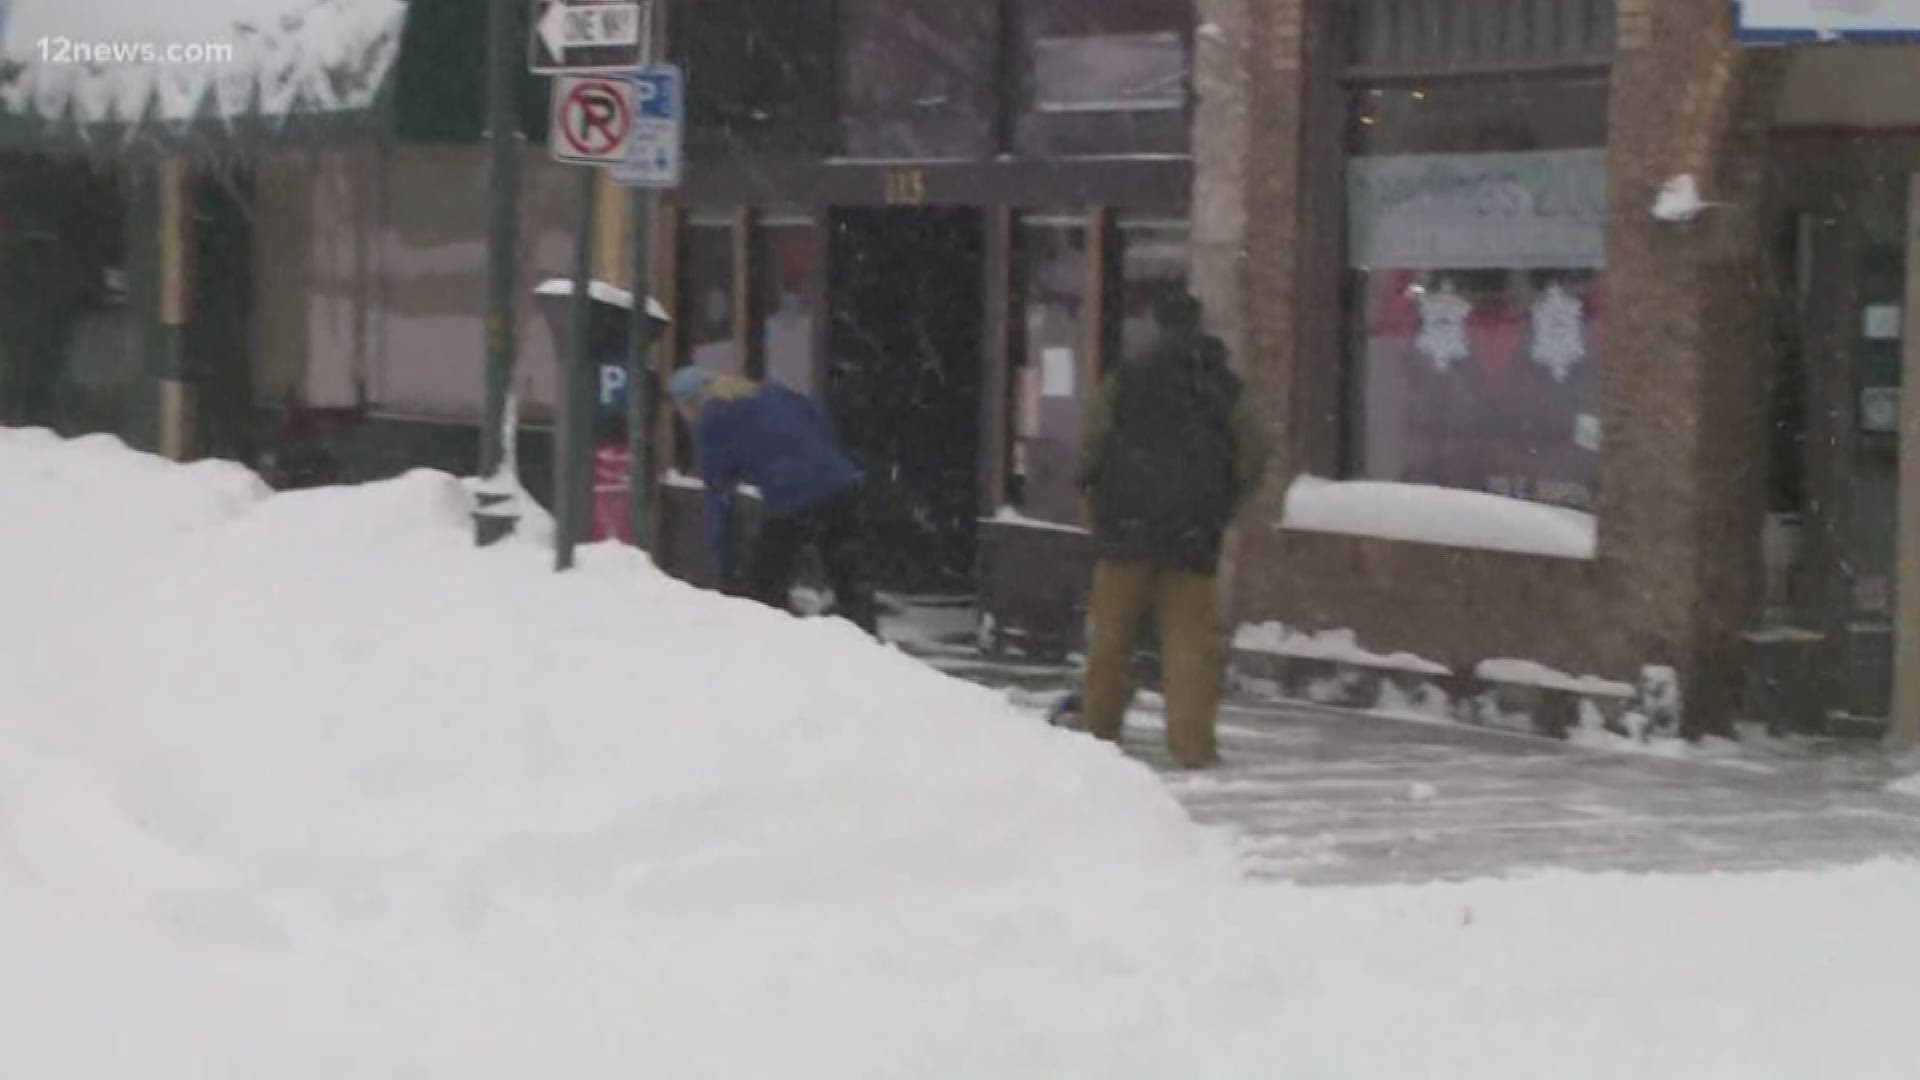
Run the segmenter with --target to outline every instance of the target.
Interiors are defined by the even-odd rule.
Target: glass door
[[[1906,310],[1908,255],[1907,192],[1889,188],[1856,211],[1862,240],[1857,259],[1851,372],[1854,410],[1851,430],[1842,437],[1852,442],[1850,512],[1843,526],[1848,594],[1846,633],[1848,653],[1846,711],[1855,718],[1878,720],[1892,716],[1893,676],[1900,567],[1897,559],[1900,515],[1903,348],[1910,320]]]
[[[1920,394],[1899,395],[1896,439],[1899,443],[1898,537],[1896,543],[1896,627],[1894,640],[1892,733],[1896,740],[1909,744],[1920,737]],[[1920,316],[1920,174],[1909,178],[1903,236],[1906,259],[1905,307],[1910,328]],[[1920,386],[1920,332],[1908,329],[1901,359],[1902,383]]]

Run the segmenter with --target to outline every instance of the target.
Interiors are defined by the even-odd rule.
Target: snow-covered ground
[[[1823,873],[1690,877],[1572,876],[1379,889],[1311,889],[1246,881],[1228,843],[1194,825],[1150,771],[1103,745],[1036,723],[993,692],[951,680],[834,622],[799,621],[678,585],[626,550],[595,548],[563,578],[533,546],[471,550],[461,484],[431,473],[370,487],[269,497],[248,474],[219,464],[178,468],[92,440],[0,431],[0,1042],[11,1072],[42,1078],[632,1077],[1711,1077],[1909,1077],[1920,992],[1920,867],[1891,861]]]

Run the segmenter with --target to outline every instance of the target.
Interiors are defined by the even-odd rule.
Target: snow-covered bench
[[[1255,692],[1271,692],[1285,697],[1347,708],[1437,711],[1444,712],[1455,681],[1452,671],[1443,665],[1406,653],[1380,654],[1361,648],[1353,631],[1341,630],[1303,633],[1275,623],[1241,627],[1233,641],[1233,667],[1242,686]]]
[[[1559,738],[1582,726],[1603,726],[1630,735],[1627,714],[1639,695],[1634,685],[1592,676],[1572,676],[1535,662],[1515,659],[1493,659],[1482,662],[1475,668],[1475,679],[1484,689],[1475,702],[1475,721],[1489,726],[1516,727],[1523,725],[1529,730]]]
[[[1601,728],[1639,739],[1651,732],[1677,729],[1680,711],[1677,679],[1669,668],[1650,668],[1643,672],[1640,686],[1593,676],[1573,676],[1529,660],[1494,659],[1481,662],[1469,674],[1458,674],[1441,664],[1407,653],[1378,653],[1362,647],[1351,630],[1300,632],[1277,623],[1243,626],[1233,640],[1233,670],[1238,688],[1254,694],[1399,715],[1414,715],[1565,738],[1577,728]]]

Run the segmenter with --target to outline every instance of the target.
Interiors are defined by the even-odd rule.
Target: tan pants
[[[1148,611],[1158,612],[1168,743],[1173,758],[1185,768],[1202,768],[1218,762],[1216,730],[1225,658],[1215,577],[1205,574],[1159,569],[1146,562],[1100,562],[1095,565],[1090,610],[1092,627],[1083,711],[1085,727],[1094,736],[1117,742],[1122,735],[1126,705],[1131,696],[1131,659]]]

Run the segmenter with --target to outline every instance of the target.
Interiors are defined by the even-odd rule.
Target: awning
[[[11,0],[11,14],[0,28],[0,146],[113,155],[143,149],[217,152],[251,144],[311,140],[330,132],[367,130],[381,119],[409,8],[407,0]]]

